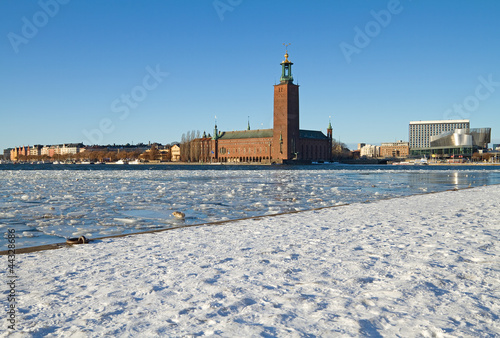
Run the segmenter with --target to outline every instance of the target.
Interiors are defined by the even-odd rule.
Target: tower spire
[[[212,139],[217,140],[218,138],[217,120],[216,115],[215,117],[215,123],[214,130],[214,134],[212,138]]]
[[[288,60],[288,56],[287,47],[291,44],[289,43],[287,44],[283,43],[286,49],[285,52],[285,59],[282,63],[281,61],[282,69],[282,74],[280,79],[280,83],[293,83],[293,78],[291,70],[291,65],[293,65],[293,63]]]

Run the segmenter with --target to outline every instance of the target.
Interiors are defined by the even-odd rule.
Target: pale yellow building
[[[173,145],[171,148],[171,160],[172,162],[176,162],[180,161],[181,155],[180,146],[178,145]]]

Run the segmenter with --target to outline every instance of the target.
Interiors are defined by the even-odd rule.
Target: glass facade
[[[411,149],[428,148],[430,147],[430,136],[436,136],[445,132],[451,132],[457,129],[470,129],[470,120],[437,120],[435,121],[414,121],[410,122],[409,129],[409,145]]]
[[[429,147],[412,148],[409,154],[416,156],[428,155],[428,156],[445,158],[448,157],[454,157],[457,155],[460,157],[470,157],[478,149],[486,149],[491,139],[491,128],[480,128],[472,129],[466,128],[464,129],[457,129],[429,137]]]

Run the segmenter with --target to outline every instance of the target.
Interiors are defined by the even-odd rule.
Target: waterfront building
[[[470,129],[470,120],[436,120],[434,121],[411,121],[409,125],[409,146],[411,150],[416,150],[430,147],[430,136],[436,136],[442,133],[447,132],[453,131],[456,129]]]
[[[29,156],[30,152],[30,147],[28,146],[24,146],[20,147],[16,147],[11,150],[10,155],[10,160],[12,161],[16,161],[20,159],[20,157],[22,157]]]
[[[451,150],[442,151],[437,148],[433,151],[431,148],[431,137],[436,137],[442,134],[453,132],[458,129],[470,130],[470,120],[435,120],[433,121],[411,121],[409,125],[409,138],[410,156],[430,156],[434,153],[446,153]],[[453,154],[458,154],[468,156],[470,156],[470,148],[459,148],[450,151]]]
[[[170,145],[165,145],[165,146],[155,143],[153,144],[152,144],[150,149],[145,150],[142,154],[139,155],[139,158],[150,162],[167,162],[171,161],[171,149]]]
[[[6,160],[7,161],[11,159],[11,151],[14,149],[12,148],[6,148],[8,149],[4,149],[3,154],[3,160]]]
[[[29,150],[29,155],[32,156],[42,156],[41,151],[43,147],[40,145],[33,145]]]
[[[380,146],[365,144],[360,150],[360,155],[361,157],[374,158],[380,157]]]
[[[176,162],[180,161],[181,153],[180,146],[177,144],[176,144],[171,147],[171,160],[172,162]]]
[[[10,159],[14,161],[19,159],[20,156],[46,156],[53,157],[56,155],[65,155],[70,154],[74,155],[85,150],[85,146],[81,143],[75,144],[46,145],[45,146],[39,145],[35,145],[31,147],[27,146],[12,148],[10,152]]]
[[[409,142],[403,142],[401,139],[400,141],[389,143],[382,143],[380,147],[380,157],[388,158],[393,157],[400,157],[404,158],[409,156]]]
[[[43,156],[47,156],[52,157],[50,154],[50,152],[51,146],[47,145],[46,145],[42,147],[41,151],[41,155]],[[53,150],[52,153],[53,155]]]
[[[82,142],[77,144],[75,143],[71,144],[65,144],[55,145],[55,154],[58,155],[66,155],[68,154],[73,155],[85,150],[85,147]]]
[[[249,124],[246,130],[226,132],[218,130],[217,124],[215,124],[213,135],[210,141],[205,138],[195,139],[196,149],[204,152],[197,156],[201,159],[208,159],[212,162],[231,162],[235,163],[244,162],[289,163],[303,161],[307,162],[316,161],[330,161],[332,154],[332,127],[330,122],[327,129],[327,136],[320,131],[308,130],[301,130],[299,124],[299,86],[293,82],[292,69],[293,63],[288,59],[289,53],[285,52],[285,60],[281,62],[281,75],[279,84],[274,85],[274,116],[272,129],[251,130]]]
[[[461,157],[471,157],[474,152],[486,149],[491,139],[491,128],[476,128],[472,129],[457,129],[434,136],[430,136],[430,144],[429,151],[432,157],[439,158],[445,158],[458,156]]]

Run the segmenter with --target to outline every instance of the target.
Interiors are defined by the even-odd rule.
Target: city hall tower
[[[280,83],[274,86],[274,109],[273,142],[273,158],[283,160],[289,160],[296,159],[299,151],[299,86],[293,83],[292,68],[293,63],[288,60],[288,54],[286,50],[285,56],[285,60],[280,63],[282,70],[280,79]]]

